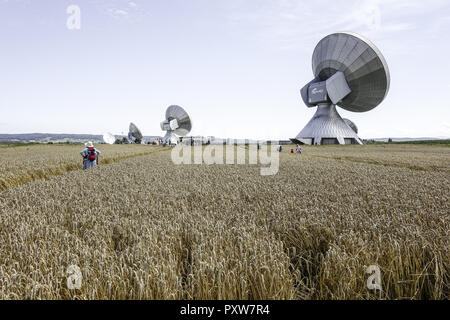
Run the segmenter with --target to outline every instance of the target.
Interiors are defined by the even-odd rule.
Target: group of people
[[[301,149],[300,145],[297,144],[295,151],[295,153],[300,154],[302,153],[302,149]],[[291,148],[290,153],[294,153],[294,149],[292,149]]]
[[[83,170],[96,166],[98,163],[99,155],[101,154],[100,150],[96,149],[91,141],[90,141],[86,143],[85,142],[85,147],[80,153],[83,158]]]
[[[300,154],[302,153],[302,149],[301,149],[300,145],[297,144],[295,151],[295,153]],[[277,151],[280,152],[282,152],[282,146],[280,145],[277,146]],[[291,148],[290,153],[294,153],[294,149],[292,149]]]

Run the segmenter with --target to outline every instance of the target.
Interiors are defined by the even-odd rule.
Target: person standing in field
[[[89,141],[89,142],[85,144],[85,148],[80,152],[83,158],[83,170],[96,166],[97,164],[98,156],[102,153],[97,149],[96,149],[91,141]]]
[[[83,159],[83,169],[84,171],[87,167],[87,156],[84,156],[82,153]],[[85,148],[82,152],[85,150],[86,150],[88,143],[86,143],[84,144]]]

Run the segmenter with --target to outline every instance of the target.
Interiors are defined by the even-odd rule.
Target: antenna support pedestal
[[[313,145],[330,144],[362,144],[361,140],[357,135],[341,117],[337,111],[335,104],[325,104],[318,104],[317,110],[313,117],[304,128],[296,137],[294,140],[300,141],[305,144]]]

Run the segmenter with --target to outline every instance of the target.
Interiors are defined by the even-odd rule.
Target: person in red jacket
[[[79,153],[82,155],[83,159],[83,170],[96,166],[98,162],[98,156],[102,153],[97,149],[96,149],[91,141],[90,141],[84,145],[87,146]]]

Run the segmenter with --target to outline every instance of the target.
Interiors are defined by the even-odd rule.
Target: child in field
[[[101,152],[97,149],[96,149],[91,141],[89,141],[89,142],[85,144],[85,149],[84,149],[79,153],[82,155],[83,159],[83,170],[96,166],[97,164],[98,157]]]

